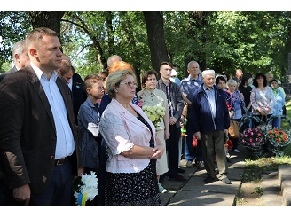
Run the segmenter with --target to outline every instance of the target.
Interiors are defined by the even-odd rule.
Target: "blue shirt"
[[[89,123],[94,124],[99,127],[99,114],[98,109],[91,101],[89,97],[88,96],[86,100],[80,107],[80,109],[77,117],[78,125],[78,129],[81,151],[82,149],[82,166],[84,167],[97,168],[99,160],[98,155],[98,144],[94,135],[93,136],[94,132],[91,132],[89,127]]]
[[[207,88],[207,87],[203,85],[203,89],[204,89],[207,96],[208,104],[209,102],[211,112],[214,119],[216,118],[216,104],[215,93],[215,89],[213,87],[209,88]]]
[[[171,78],[173,77],[168,78],[171,79],[169,80],[175,83],[179,86],[180,86],[181,82],[177,77]]]
[[[46,96],[50,104],[56,130],[57,140],[56,144],[55,159],[61,159],[66,157],[72,155],[75,149],[75,142],[73,134],[67,118],[67,109],[58,87],[56,83],[57,77],[58,79],[58,74],[54,71],[53,71],[49,80],[47,78],[46,74],[44,73],[32,63],[31,64],[32,68],[34,69],[36,74],[42,85]]]
[[[199,88],[200,88],[201,84],[202,84],[202,80],[200,74],[197,79],[198,80],[193,79],[190,74],[189,76],[181,81],[180,89],[182,93],[184,93],[189,101],[192,101],[194,92]]]

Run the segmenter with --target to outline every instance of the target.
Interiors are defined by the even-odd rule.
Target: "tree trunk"
[[[168,62],[169,60],[167,48],[165,42],[164,36],[163,21],[162,12],[156,11],[143,11],[146,23],[146,27],[148,39],[149,49],[150,47],[152,65],[155,71],[159,72],[161,62],[165,61]]]
[[[51,29],[57,33],[60,37],[60,22],[65,13],[64,11],[28,11],[33,28],[42,27],[47,27]]]

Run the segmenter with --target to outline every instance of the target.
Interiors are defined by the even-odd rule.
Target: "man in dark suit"
[[[72,177],[71,176],[71,163],[68,159],[76,149],[78,157],[80,157],[76,141],[77,140],[73,108],[71,97],[71,93],[64,79],[58,76],[55,70],[59,68],[62,60],[61,46],[57,34],[49,28],[41,27],[33,30],[29,33],[26,39],[28,52],[31,65],[15,73],[8,74],[0,84],[0,127],[0,154],[4,161],[5,165],[4,175],[7,180],[13,199],[20,202],[31,205],[63,206],[71,204]]]
[[[12,57],[14,65],[8,72],[0,74],[0,82],[2,81],[7,74],[14,73],[23,68],[27,65],[29,64],[29,57],[28,57],[25,39],[14,44],[13,48],[12,49]],[[3,205],[5,201],[5,193],[4,195],[5,189],[5,183],[3,169],[3,164],[0,159],[0,205]]]
[[[83,85],[83,80],[81,76],[77,73],[76,74],[75,70],[73,66],[73,75],[71,81],[70,81],[72,84],[71,90],[73,94],[73,103],[75,115],[77,117],[78,112],[81,105],[86,99],[87,98],[86,93],[84,90]],[[77,120],[77,118],[75,119]],[[77,123],[77,121],[75,122]]]
[[[14,44],[13,48],[12,49],[12,55],[14,66],[8,72],[0,74],[0,82],[3,80],[6,75],[10,73],[14,73],[23,68],[27,65],[29,64],[29,59],[26,46],[25,39]]]

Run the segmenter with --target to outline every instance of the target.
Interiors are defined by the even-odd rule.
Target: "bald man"
[[[269,72],[265,74],[266,76],[266,78],[268,86],[270,86],[270,82],[273,78],[273,74],[270,72]]]
[[[122,61],[122,58],[121,57],[117,55],[112,55],[114,56],[110,56],[107,60],[107,68],[109,71],[110,66],[111,68],[112,66],[115,62]]]

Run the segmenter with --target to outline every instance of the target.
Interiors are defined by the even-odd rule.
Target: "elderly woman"
[[[100,120],[100,132],[106,141],[108,156],[106,170],[105,205],[111,205],[115,206],[122,205],[126,206],[135,205],[160,205],[161,201],[158,186],[155,167],[156,165],[156,159],[161,158],[163,151],[160,147],[156,145],[155,136],[155,128],[152,123],[139,106],[132,103],[132,99],[136,94],[137,83],[135,74],[131,71],[125,70],[112,73],[107,77],[106,86],[108,94],[112,97],[112,101],[107,106]]]
[[[238,83],[235,80],[231,79],[227,81],[228,91],[230,95],[231,110],[230,119],[233,120],[240,122],[240,121],[242,117],[242,108],[244,108],[246,112],[246,108],[243,96],[239,90],[237,88]],[[232,146],[232,151],[237,152],[237,153],[241,151],[238,150],[238,141],[239,141],[237,137],[234,137],[230,136],[231,141],[232,139],[233,148]]]
[[[141,75],[141,82],[143,89],[137,93],[139,101],[141,107],[145,105],[152,106],[159,105],[163,106],[166,110],[165,114],[161,120],[156,128],[156,136],[159,142],[164,149],[166,149],[166,141],[169,137],[169,119],[168,102],[166,94],[163,91],[156,88],[157,80],[157,74],[155,70],[150,70]],[[160,180],[160,176],[168,172],[169,168],[168,167],[168,162],[166,152],[164,152],[161,158],[157,160],[156,169],[157,178],[159,187],[159,191],[162,193],[168,191],[162,187]]]

